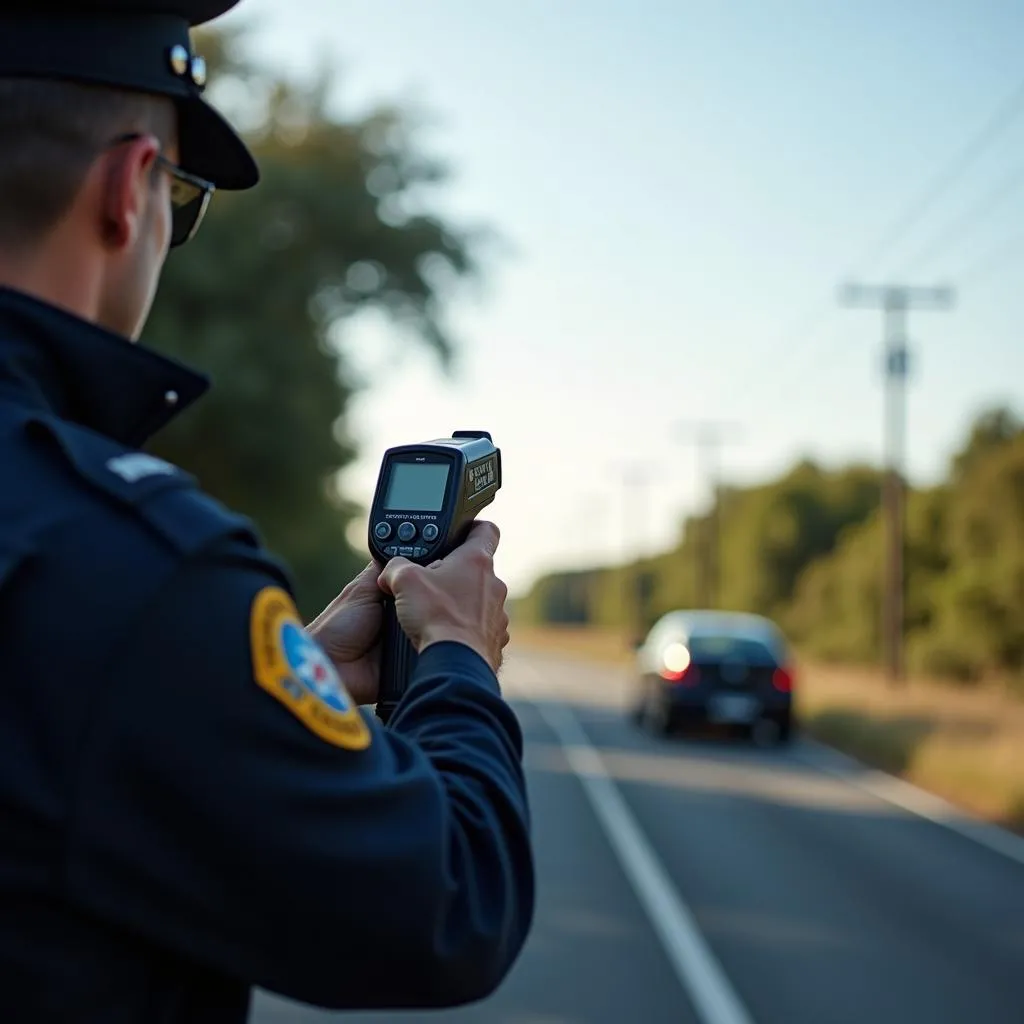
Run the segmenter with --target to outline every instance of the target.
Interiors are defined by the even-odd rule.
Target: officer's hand
[[[379,682],[379,636],[383,619],[383,602],[378,582],[381,567],[372,561],[309,626],[308,631],[321,645],[336,667],[352,699],[361,706],[377,702]]]
[[[401,558],[391,559],[378,580],[380,588],[394,595],[399,622],[419,652],[434,643],[447,640],[463,643],[478,652],[496,672],[500,667],[504,648],[509,641],[509,621],[505,606],[507,587],[494,573],[493,557],[499,542],[499,529],[490,522],[481,522],[474,525],[466,541],[444,559],[428,567],[422,567]]]

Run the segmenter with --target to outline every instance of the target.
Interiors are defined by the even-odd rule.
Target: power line
[[[860,269],[857,276],[871,271],[875,263],[911,228],[916,225],[935,203],[975,161],[1024,110],[1024,80],[1022,80],[1003,102],[999,104],[977,133],[962,147],[944,169],[939,172],[924,189],[917,200],[906,207],[890,224],[856,264]],[[779,341],[770,351],[785,347],[784,363],[788,366],[795,356],[805,356],[817,342],[821,327],[832,314],[834,307],[831,297],[799,322],[796,328],[780,336]],[[800,343],[793,345],[793,338],[801,339]],[[946,232],[940,240],[946,242]],[[1010,190],[1009,182],[1003,188]],[[986,263],[983,271],[990,269]]]
[[[1021,81],[1004,102],[999,105],[980,130],[954,157],[924,190],[916,202],[912,203],[889,226],[861,260],[860,265],[867,270],[912,227],[916,225],[934,204],[1016,118],[1024,109],[1024,81]]]
[[[957,239],[974,224],[982,220],[1024,184],[1024,165],[1017,167],[995,188],[984,194],[981,199],[952,222],[927,245],[921,248],[915,258],[907,262],[904,273],[911,274],[917,273],[944,250],[948,243]]]
[[[1011,265],[1018,259],[1024,256],[1024,233],[1019,233],[1007,239],[967,266],[968,267],[956,276],[961,285],[978,283],[994,273]]]
[[[796,355],[803,356],[809,351],[816,340],[822,327],[831,316],[834,311],[831,301],[818,307],[813,314],[809,315],[802,320],[796,329],[780,337],[778,343],[769,352],[773,352],[780,347],[785,351],[781,363],[788,368]],[[796,338],[801,340],[801,344],[793,345],[792,340]]]

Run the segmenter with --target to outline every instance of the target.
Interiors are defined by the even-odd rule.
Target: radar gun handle
[[[376,707],[377,717],[386,725],[407,689],[415,670],[418,654],[413,644],[403,630],[398,620],[394,596],[385,597],[381,645],[380,676],[378,700]]]

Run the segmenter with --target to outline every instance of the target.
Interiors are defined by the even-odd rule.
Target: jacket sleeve
[[[412,686],[387,729],[349,699],[319,648],[302,629],[289,594],[257,563],[223,554],[183,568],[117,643],[108,674],[98,688],[88,737],[83,747],[68,849],[67,886],[81,909],[228,975],[306,1003],[337,1009],[441,1008],[483,999],[501,983],[521,950],[533,918],[534,880],[520,728],[487,663],[461,644],[437,644],[422,653]]]

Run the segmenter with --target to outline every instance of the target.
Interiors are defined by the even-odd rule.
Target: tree
[[[721,546],[723,607],[751,611],[775,617],[782,616],[795,591],[800,574],[815,559],[833,551],[844,528],[862,522],[878,503],[879,473],[866,467],[855,466],[836,472],[826,470],[805,459],[777,481],[734,493],[723,509]]]
[[[976,419],[971,428],[968,440],[960,452],[954,457],[951,469],[951,477],[955,483],[961,483],[974,467],[987,456],[1014,440],[1024,429],[1024,425],[1011,409],[1001,406],[982,412]]]
[[[794,640],[816,656],[831,661],[858,662],[872,661],[877,656],[880,645],[882,558],[880,519],[877,512],[865,522],[845,532],[836,550],[811,562],[800,576],[793,599],[785,614],[784,622]]]
[[[988,675],[1024,675],[1024,428],[1017,420],[1016,431],[985,431],[994,421],[991,414],[978,422],[968,445],[954,463],[959,480],[950,497],[947,536],[949,570],[943,581],[935,625],[935,642],[929,656],[938,668],[947,660],[961,678],[976,678]]]
[[[253,125],[249,136],[262,168],[262,183],[249,193],[216,195],[200,234],[171,259],[143,341],[212,375],[215,390],[158,438],[153,450],[197,475],[206,491],[254,519],[268,545],[293,567],[302,611],[312,615],[358,570],[358,558],[346,540],[346,527],[356,511],[333,483],[355,454],[344,413],[356,386],[336,341],[337,326],[361,310],[377,307],[435,352],[442,366],[449,368],[456,348],[441,319],[451,285],[476,272],[478,233],[457,229],[424,209],[431,188],[446,180],[446,168],[418,152],[411,118],[390,107],[345,120],[328,111],[329,79],[308,88],[256,72],[247,62],[238,38],[207,33],[200,44],[210,63],[211,89]]]

